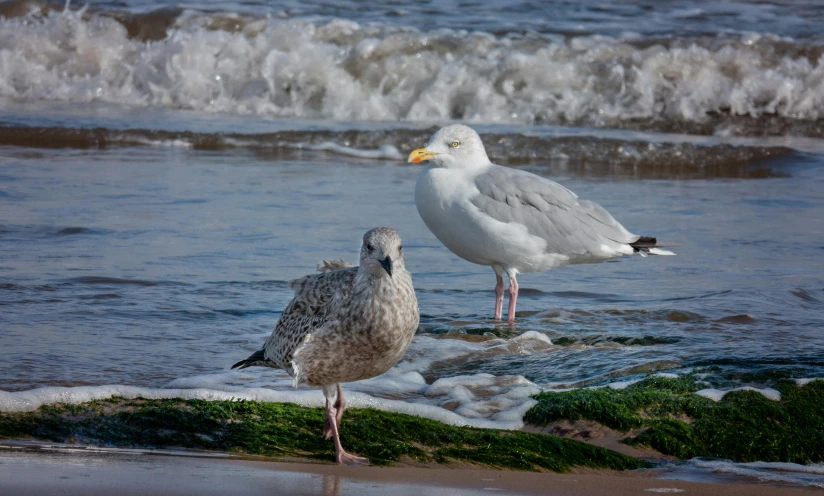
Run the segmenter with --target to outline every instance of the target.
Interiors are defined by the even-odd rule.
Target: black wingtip
[[[247,358],[236,363],[232,365],[231,369],[239,368],[241,369],[246,368],[253,365],[257,362],[265,361],[264,350],[262,349],[257,351],[251,355]]]
[[[635,245],[637,244],[641,246],[653,246],[657,243],[657,239],[654,237],[645,236],[641,236],[636,242],[632,243],[631,244],[631,245]]]
[[[645,248],[649,248],[657,246],[657,239],[654,237],[645,236],[641,236],[639,239],[634,242],[630,243],[630,246],[633,247],[634,251],[637,252]]]

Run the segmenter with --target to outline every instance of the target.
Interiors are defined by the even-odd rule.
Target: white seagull
[[[489,159],[479,135],[472,128],[462,125],[450,125],[435,132],[426,147],[411,151],[408,162],[430,161],[417,178],[415,197],[418,212],[429,229],[444,245],[461,258],[476,264],[492,266],[497,276],[495,319],[501,319],[504,293],[503,273],[508,276],[510,298],[507,321],[514,322],[518,288],[516,277],[518,273],[543,271],[579,263],[596,263],[626,255],[675,255],[657,247],[656,238],[633,235],[619,223],[601,206],[591,201],[579,199],[576,194],[555,182],[527,172],[493,164]]]

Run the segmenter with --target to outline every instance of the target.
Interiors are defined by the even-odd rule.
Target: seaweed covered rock
[[[736,461],[780,461],[806,464],[824,461],[824,380],[817,380],[801,386],[787,379],[778,381],[775,386],[782,395],[779,401],[772,400],[757,391],[743,390],[729,392],[719,401],[693,394],[700,389],[692,376],[676,378],[651,377],[619,390],[608,388],[581,389],[562,392],[543,392],[536,396],[539,403],[526,413],[525,421],[534,425],[543,425],[562,420],[590,420],[623,432],[634,431],[623,440],[629,444],[646,445],[664,454],[685,458],[700,456],[727,458]]]
[[[34,438],[52,441],[123,447],[177,447],[269,456],[281,458],[309,458],[332,461],[335,457],[332,442],[323,440],[318,434],[323,423],[323,410],[282,403],[269,403],[249,401],[157,400],[113,398],[76,405],[45,406],[34,412],[0,414],[0,438]],[[374,464],[385,465],[403,461],[449,464],[455,462],[503,468],[565,472],[576,466],[621,470],[648,467],[648,463],[606,449],[567,439],[523,432],[457,427],[418,417],[369,409],[346,410],[341,426],[353,450],[368,457]]]

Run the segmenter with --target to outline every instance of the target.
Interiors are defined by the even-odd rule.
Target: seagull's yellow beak
[[[409,154],[408,159],[408,163],[418,163],[424,161],[431,160],[436,154],[436,153],[428,151],[424,148],[421,148],[414,150]]]

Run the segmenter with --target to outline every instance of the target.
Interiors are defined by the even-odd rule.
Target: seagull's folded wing
[[[635,241],[639,237],[630,233],[601,206],[593,202],[578,199],[576,194],[557,183],[524,171],[496,166],[475,178],[475,185],[480,193],[469,200],[483,213],[503,223],[517,223],[525,226],[530,234],[546,240],[546,252],[573,256],[601,252],[604,244],[613,250],[624,251],[623,245]]]
[[[292,355],[307,335],[324,326],[335,314],[340,302],[345,301],[351,294],[357,267],[337,270],[308,275],[290,282],[290,286],[295,292],[295,296],[284,310],[273,332],[264,345],[266,358],[274,362],[281,367],[290,370]]]
[[[357,266],[344,269],[337,268],[319,273],[309,275],[290,281],[289,285],[295,292],[295,298],[284,312],[285,315],[295,302],[299,302],[303,308],[302,312],[308,315],[327,313],[335,300],[345,299],[351,293],[355,276],[357,272]]]

